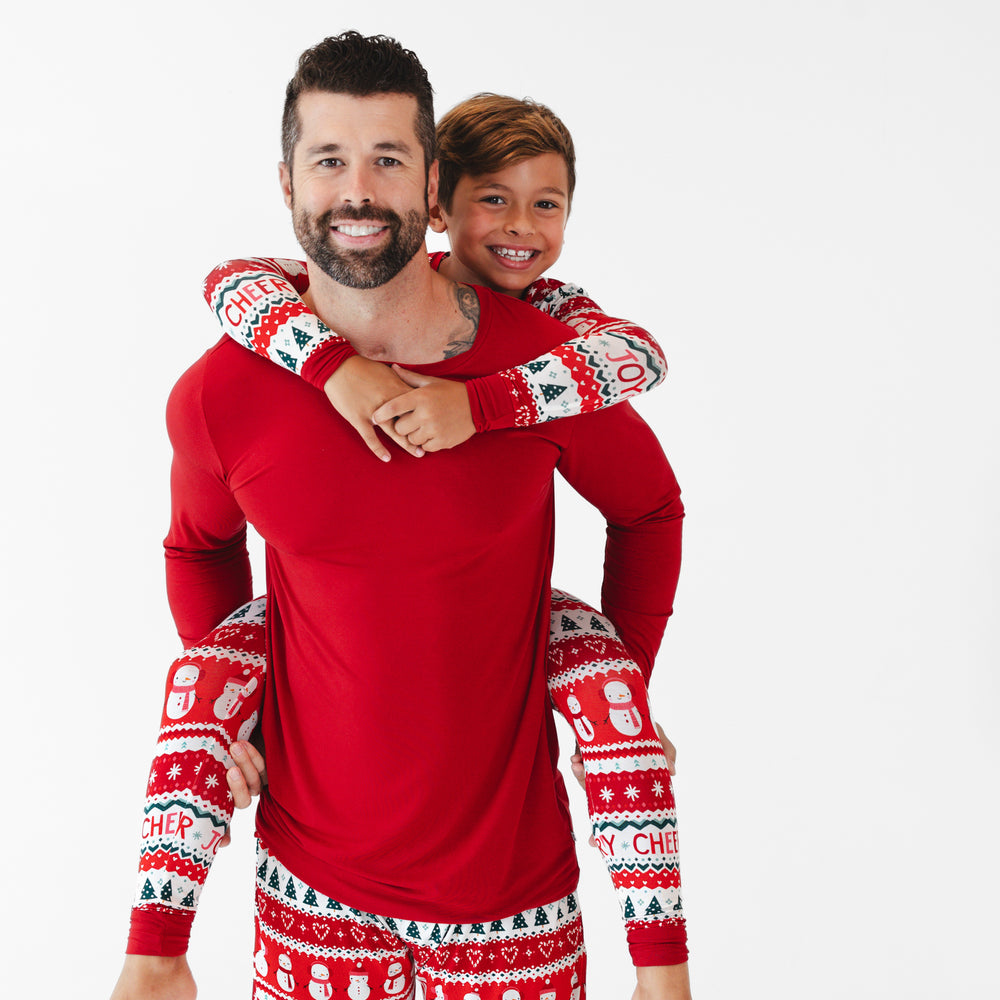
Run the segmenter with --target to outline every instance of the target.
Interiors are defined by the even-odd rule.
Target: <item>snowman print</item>
[[[610,707],[610,720],[615,729],[623,735],[632,736],[636,735],[642,730],[642,717],[632,701],[632,693],[626,682],[619,680],[613,680],[606,683],[603,690],[604,696]]]
[[[237,734],[237,740],[244,741],[249,740],[257,724],[259,717],[259,713],[255,710],[250,717],[240,727]]]
[[[570,1000],[580,1000],[581,994],[581,987],[579,982],[579,978],[576,972],[574,970],[571,981],[571,995]]]
[[[403,992],[406,986],[406,978],[403,972],[403,966],[401,962],[395,961],[389,965],[387,972],[387,978],[383,986],[383,990],[388,996],[392,997],[397,996]]]
[[[254,966],[257,973],[262,979],[267,977],[268,967],[266,959],[266,949],[262,940],[259,949],[254,957]]]
[[[295,981],[291,971],[291,959],[285,954],[280,954],[278,960],[279,966],[276,977],[279,986],[285,993],[292,993],[295,987]]]
[[[200,669],[193,663],[184,663],[179,666],[174,674],[165,709],[167,716],[172,719],[179,719],[188,713],[195,703],[195,685],[200,675]]]
[[[582,708],[581,704],[575,695],[569,695],[567,699],[567,706],[572,717],[572,723],[578,737],[582,742],[589,743],[594,739],[595,735],[592,723],[586,716],[582,714]]]
[[[350,984],[347,989],[347,994],[350,1000],[367,1000],[371,993],[371,989],[368,984],[368,975],[361,973],[349,973]]]
[[[311,978],[308,989],[310,997],[314,1000],[331,1000],[333,990],[329,980],[330,976],[328,968],[320,963],[316,963],[311,966]]]
[[[222,693],[214,703],[214,714],[218,720],[227,720],[236,715],[245,700],[257,688],[257,677],[252,677],[244,683],[240,677],[231,677],[226,682]],[[244,676],[250,673],[249,667],[244,672]]]

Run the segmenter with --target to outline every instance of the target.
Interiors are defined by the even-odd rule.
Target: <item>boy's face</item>
[[[481,284],[501,293],[518,296],[557,260],[561,252],[569,208],[567,167],[563,158],[555,153],[545,153],[524,160],[495,172],[477,176],[463,175],[456,186],[449,210],[434,204],[431,208],[431,227],[438,232],[448,231],[454,266],[448,273],[455,280]]]

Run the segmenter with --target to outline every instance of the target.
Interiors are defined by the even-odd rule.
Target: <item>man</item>
[[[556,468],[610,519],[604,607],[628,643],[652,660],[673,591],[661,568],[666,551],[674,552],[681,510],[676,482],[652,434],[625,404],[592,416],[476,438],[428,463],[402,455],[387,466],[371,462],[367,447],[313,389],[224,340],[183,376],[170,399],[169,420],[175,454],[168,566],[172,608],[182,636],[197,638],[252,595],[243,539],[248,518],[267,540],[269,675],[262,720],[270,783],[258,810],[257,990],[261,996],[368,994],[407,995],[417,974],[436,997],[579,996],[586,976],[579,915],[573,895],[577,872],[543,673],[553,532],[552,472]],[[309,266],[309,306],[369,359],[399,362],[424,374],[463,378],[501,369],[563,341],[565,329],[520,303],[449,281],[426,266],[427,194],[436,188],[430,87],[416,58],[390,40],[348,33],[305,52],[286,99],[280,183]],[[116,995],[189,995],[193,985],[185,964],[131,954]],[[642,971],[636,997],[669,996],[655,969]],[[386,368],[386,399],[400,391]]]

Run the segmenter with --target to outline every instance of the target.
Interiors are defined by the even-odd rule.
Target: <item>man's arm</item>
[[[680,569],[683,509],[678,482],[653,432],[627,403],[575,418],[573,435],[559,463],[559,471],[573,488],[602,512],[608,522],[601,609],[611,619],[642,670],[647,684],[673,601]]]
[[[252,598],[252,579],[246,543],[246,518],[226,484],[226,478],[207,428],[201,400],[201,375],[205,363],[204,359],[181,377],[171,394],[167,409],[167,426],[174,453],[171,470],[171,522],[165,545],[168,600],[179,633],[186,648],[197,642],[229,614]]]

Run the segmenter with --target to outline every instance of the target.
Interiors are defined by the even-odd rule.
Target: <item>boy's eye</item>
[[[560,208],[557,203],[547,200],[542,200],[536,203],[536,207],[546,210],[552,210]]]
[[[484,203],[492,205],[500,205],[504,204],[504,199],[499,195],[487,195],[480,200]]]

